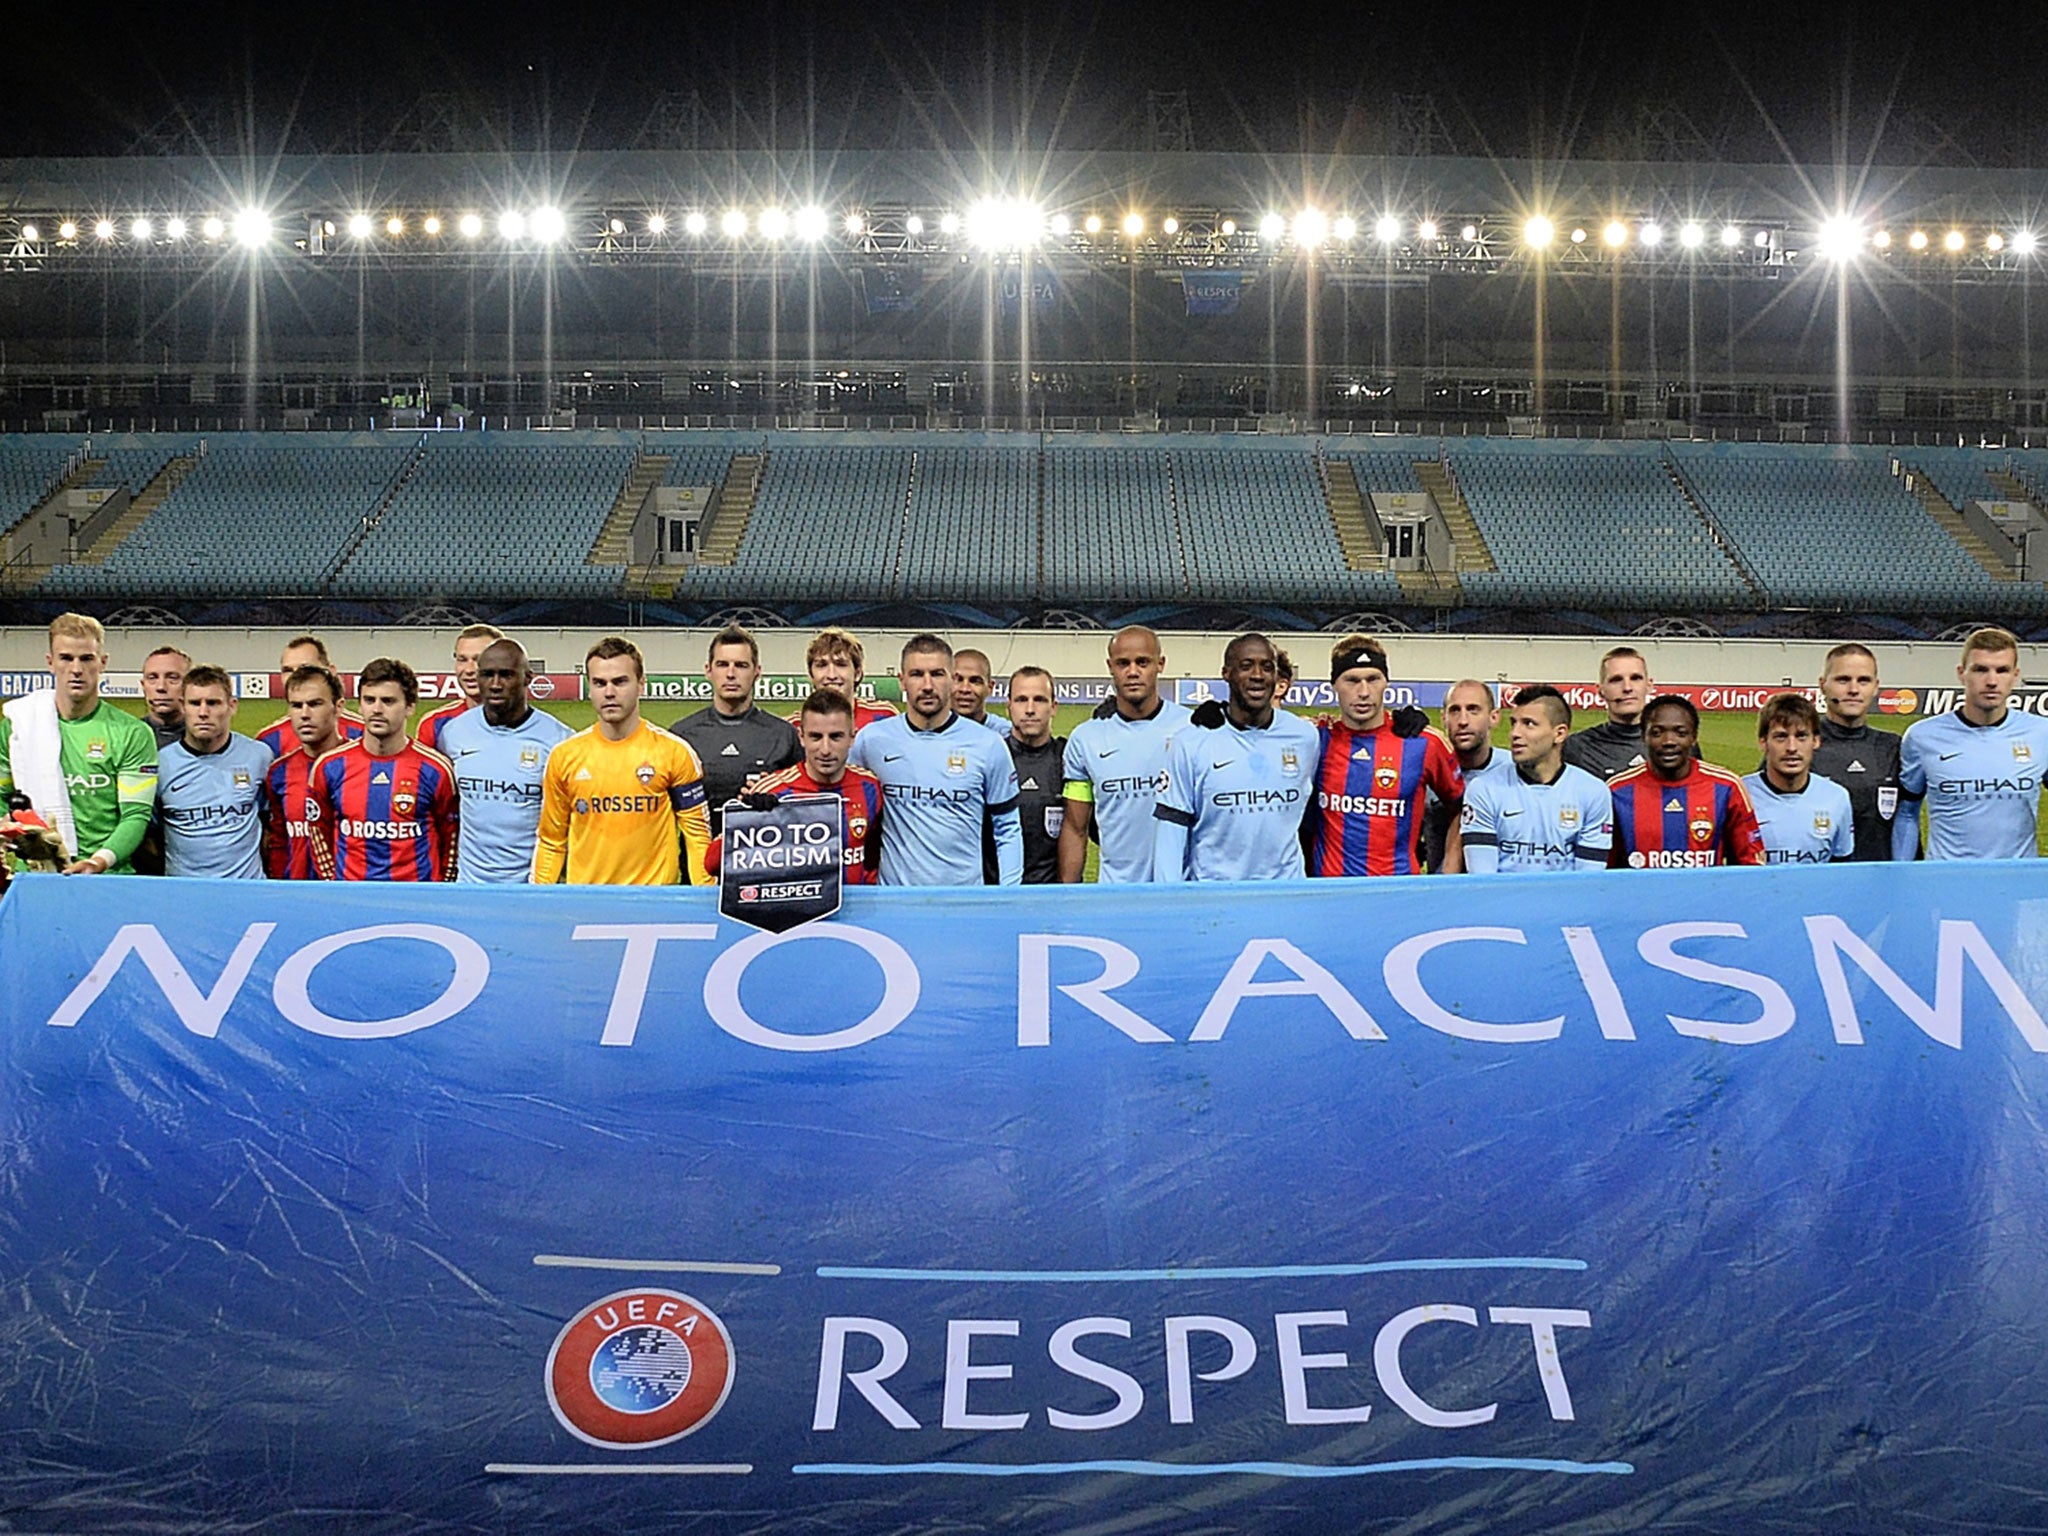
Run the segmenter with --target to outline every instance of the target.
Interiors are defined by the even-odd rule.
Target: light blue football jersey
[[[219,750],[201,755],[190,750],[182,739],[163,748],[159,755],[156,813],[163,832],[166,874],[185,877],[263,879],[261,802],[265,777],[274,759],[269,748],[253,738],[231,733]]]
[[[461,818],[456,883],[524,883],[530,880],[537,840],[545,765],[554,746],[574,734],[571,728],[543,710],[533,709],[517,727],[502,728],[489,724],[481,707],[464,711],[442,726],[439,748],[453,767],[459,795]]]
[[[880,883],[892,885],[955,886],[983,884],[983,824],[992,823],[1001,885],[1022,883],[1022,837],[1017,811],[1019,788],[1013,760],[1002,735],[951,713],[945,724],[933,730],[917,730],[904,714],[874,721],[856,735],[848,762],[878,778],[884,790]]]
[[[1818,774],[1810,774],[1806,788],[1798,793],[1782,792],[1773,787],[1764,771],[1744,777],[1764,841],[1767,864],[1816,864],[1849,859],[1855,844],[1853,809],[1846,788]]]
[[[1189,723],[1190,710],[1164,698],[1149,718],[1133,721],[1116,712],[1087,719],[1070,735],[1064,761],[1065,798],[1091,803],[1099,844],[1098,883],[1143,883],[1152,880],[1157,823],[1153,814],[1165,779],[1169,744],[1175,734]]]
[[[1512,767],[1506,775],[1489,771],[1468,779],[1462,822],[1464,855],[1468,873],[1483,874],[1605,869],[1612,840],[1612,796],[1606,784],[1586,770],[1564,764],[1558,777],[1547,784],[1534,781]],[[1505,751],[1496,748],[1495,759],[1509,757]]]
[[[1241,728],[1229,722],[1213,730],[1190,726],[1174,734],[1168,753],[1167,778],[1155,808],[1154,880],[1162,881],[1305,880],[1306,868],[1300,835],[1305,809],[1312,800],[1322,741],[1316,727],[1281,709],[1267,728]]]
[[[2048,721],[2010,709],[1997,725],[1973,726],[1958,711],[1916,722],[1904,734],[1899,781],[1904,797],[1925,801],[1928,813],[1927,854],[1928,859],[2036,858],[2038,811],[2044,770],[2048,770]]]

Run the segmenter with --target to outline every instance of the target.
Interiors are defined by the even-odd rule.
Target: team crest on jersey
[[[635,769],[636,778],[644,786],[650,786],[656,775],[656,771],[652,763],[643,763]]]
[[[967,754],[963,751],[955,751],[949,753],[946,764],[946,771],[949,776],[957,776],[964,775],[967,769]]]
[[[2020,763],[2026,763],[2031,762],[2032,754],[2030,745],[2023,741],[2014,741],[2011,748],[2014,761]]]
[[[1815,811],[1812,820],[1812,829],[1815,836],[1822,839],[1829,837],[1832,831],[1832,817],[1827,811]]]
[[[1290,776],[1298,773],[1300,764],[1298,752],[1292,748],[1283,748],[1281,752],[1281,763],[1282,771]]]
[[[1374,778],[1375,786],[1381,793],[1390,793],[1397,788],[1399,780],[1399,770],[1392,766],[1381,766],[1375,769]]]
[[[410,785],[401,785],[394,789],[392,800],[394,815],[400,819],[409,819],[414,815],[417,804],[414,787]]]
[[[1704,844],[1712,840],[1714,827],[1712,821],[1707,819],[1699,819],[1691,822],[1689,828],[1693,841]]]
[[[736,1356],[729,1333],[716,1315],[688,1295],[663,1289],[637,1288],[612,1294],[583,1308],[563,1326],[548,1354],[543,1378],[549,1404],[560,1425],[587,1444],[614,1450],[644,1450],[672,1442],[701,1427],[721,1409],[736,1375]]]
[[[94,740],[88,743],[86,750],[86,756],[89,761],[102,761],[106,758],[108,750],[107,743],[103,740]]]
[[[1559,806],[1557,813],[1557,819],[1559,827],[1564,830],[1569,831],[1578,827],[1581,818],[1579,808],[1571,805]]]
[[[248,771],[238,769],[233,771],[232,779],[234,787],[238,789],[246,789],[250,787],[252,782],[251,776]]]
[[[526,746],[521,748],[519,756],[519,763],[522,768],[535,769],[540,766],[540,753],[538,747],[532,746]]]

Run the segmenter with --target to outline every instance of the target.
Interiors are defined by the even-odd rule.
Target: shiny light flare
[[[1162,223],[1162,232],[1170,237],[1179,234],[1180,224],[1177,218],[1169,216]]]
[[[464,238],[473,239],[480,237],[484,227],[482,218],[477,213],[466,213],[459,217],[458,227],[460,233]]]
[[[1399,240],[1402,230],[1401,220],[1392,215],[1383,215],[1376,221],[1374,230],[1377,240],[1383,244],[1392,244]]]
[[[1099,215],[1089,214],[1084,218],[1083,229],[1088,235],[1099,235],[1103,228],[1103,220]]]
[[[1224,219],[1220,226],[1220,232],[1226,238],[1235,237],[1238,227],[1234,219]]]
[[[734,208],[728,210],[722,215],[719,228],[722,234],[730,239],[738,239],[746,234],[748,227],[748,218],[744,211]]]
[[[1461,227],[1460,238],[1467,243],[1477,242],[1479,236],[1479,231],[1476,225],[1468,223]]]
[[[1418,238],[1425,243],[1437,241],[1439,234],[1438,227],[1434,220],[1424,220],[1419,225],[1417,230]]]
[[[1963,232],[1958,229],[1950,229],[1944,236],[1943,243],[1944,249],[1952,253],[1960,253],[1965,247],[1966,241]]]
[[[394,215],[386,220],[385,231],[388,236],[395,238],[402,237],[405,231],[405,224],[402,218]]]
[[[202,222],[202,234],[205,239],[210,241],[220,239],[225,231],[225,226],[222,220],[217,216],[209,216]]]
[[[21,235],[25,241],[34,242],[40,240],[40,231],[37,225],[32,223],[22,226]]]
[[[1994,253],[2002,251],[2006,244],[2005,238],[1997,232],[1993,232],[1986,237],[1985,243],[1986,249]]]
[[[1739,245],[1742,237],[1740,229],[1732,225],[1727,225],[1721,229],[1719,239],[1722,246],[1726,248],[1732,248]]]
[[[1832,261],[1840,262],[1852,259],[1860,249],[1863,242],[1863,235],[1859,226],[1853,219],[1835,218],[1824,222],[1818,231],[1817,244],[1822,256]]]
[[[360,240],[368,238],[372,231],[372,221],[367,214],[358,213],[350,216],[346,225],[348,233],[352,238]]]
[[[1354,239],[1359,231],[1356,220],[1349,216],[1340,216],[1331,224],[1331,230],[1336,239],[1343,242],[1348,242]]]
[[[267,243],[271,237],[272,223],[269,215],[260,209],[242,209],[234,216],[233,231],[236,241],[246,248],[254,249]]]
[[[1571,231],[1569,237],[1570,242],[1576,246],[1584,244],[1588,238],[1588,232],[1582,227],[1574,227]]]
[[[1068,215],[1062,213],[1053,215],[1048,222],[1048,227],[1054,236],[1062,238],[1069,236],[1072,230],[1072,221]]]
[[[1760,229],[1755,232],[1751,243],[1758,249],[1765,249],[1769,247],[1771,238],[1768,231]]]
[[[187,234],[187,224],[184,218],[175,216],[166,221],[165,232],[167,238],[174,241],[183,240]]]
[[[146,217],[137,217],[131,222],[130,231],[131,238],[137,241],[150,241],[154,235],[154,228],[151,220]]]
[[[906,233],[913,237],[921,236],[925,229],[925,223],[921,216],[913,214],[906,217],[905,226]]]
[[[700,211],[691,211],[685,217],[684,226],[686,234],[692,237],[701,237],[706,234],[709,224],[707,215]]]
[[[1888,250],[1892,244],[1892,236],[1889,231],[1880,229],[1872,235],[1871,240],[1873,247],[1879,250]]]
[[[1526,244],[1531,247],[1540,249],[1548,246],[1555,237],[1555,227],[1549,218],[1541,215],[1536,215],[1527,220],[1523,227],[1523,237]]]
[[[607,226],[609,233],[615,236],[622,235],[625,231],[626,226],[623,220],[615,217],[608,220]]]
[[[658,237],[664,235],[668,228],[668,222],[665,215],[657,212],[648,216],[646,227],[649,235]]]
[[[1655,221],[1643,223],[1638,232],[1638,236],[1642,244],[1653,248],[1661,245],[1664,237],[1663,227]]]
[[[560,240],[566,235],[566,219],[559,209],[548,205],[534,211],[530,221],[530,228],[535,239],[543,243],[552,243]]]
[[[100,219],[95,222],[93,232],[96,238],[102,241],[111,240],[115,234],[115,227],[112,221],[107,219]]]
[[[860,236],[866,231],[866,220],[860,212],[850,212],[844,218],[844,231],[851,236]]]
[[[1268,243],[1276,242],[1284,236],[1286,229],[1285,220],[1277,213],[1269,213],[1262,217],[1258,229],[1258,233],[1261,240]]]
[[[940,231],[943,235],[950,236],[958,234],[961,228],[961,220],[958,214],[947,212],[940,217]]]
[[[1602,240],[1609,248],[1619,248],[1627,243],[1629,236],[1628,227],[1619,220],[1611,220],[1602,229]]]
[[[505,239],[514,240],[523,238],[527,228],[527,221],[525,215],[515,210],[504,212],[499,221],[499,232]]]
[[[442,222],[439,217],[430,215],[423,221],[422,228],[425,234],[430,237],[438,237],[442,232]]]
[[[2015,232],[2011,239],[2011,245],[2014,252],[2023,255],[2032,255],[2038,247],[2038,237],[2033,230],[2022,229]]]
[[[967,213],[965,226],[970,243],[985,251],[1010,251],[1026,249],[1041,240],[1045,226],[1045,215],[1038,205],[1022,199],[984,199],[972,206]]]
[[[1909,234],[1907,243],[1909,248],[1917,252],[1923,251],[1927,248],[1929,241],[1925,231],[1916,229]]]
[[[76,240],[78,233],[78,228],[75,222],[66,219],[59,226],[59,238],[66,242]]]
[[[794,219],[794,229],[799,240],[809,243],[815,243],[823,239],[829,227],[828,217],[822,208],[808,206],[799,210]]]
[[[1682,224],[1680,231],[1680,242],[1683,248],[1693,250],[1700,248],[1705,241],[1705,230],[1699,223],[1690,221]]]
[[[1318,208],[1308,207],[1299,211],[1293,221],[1292,232],[1296,244],[1305,249],[1313,249],[1323,244],[1329,236],[1329,224],[1327,216]]]
[[[763,238],[770,240],[781,240],[789,231],[789,219],[782,209],[772,207],[761,212],[757,221],[757,227]]]
[[[1126,215],[1122,221],[1122,230],[1125,235],[1134,239],[1144,235],[1146,224],[1143,215],[1135,211]]]

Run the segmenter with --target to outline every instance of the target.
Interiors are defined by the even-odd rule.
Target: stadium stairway
[[[1939,489],[1930,474],[1903,459],[1900,466],[1907,486],[1949,537],[1995,582],[2010,583],[2021,579],[2009,564],[1998,559],[1989,546],[1967,526],[1957,509]]]
[[[80,552],[77,563],[86,566],[103,566],[109,555],[130,537],[199,463],[197,455],[180,455],[168,459],[161,470],[135,495],[127,509],[99,535],[88,549]]]
[[[1666,448],[1663,460],[1665,471],[1682,499],[1692,510],[1707,530],[1714,543],[1752,593],[1759,607],[1767,605],[1769,593],[1754,568],[1715,517],[1704,499],[1687,479],[1677,461]]]
[[[634,524],[654,487],[661,484],[671,462],[671,457],[648,454],[643,451],[636,454],[612,508],[586,556],[585,564],[626,565],[631,563],[631,536]]]
[[[1326,503],[1347,565],[1353,571],[1386,569],[1385,551],[1376,545],[1364,516],[1364,498],[1353,466],[1348,460],[1324,458],[1318,455]]]
[[[768,451],[765,446],[755,453],[734,455],[707,517],[700,542],[699,561],[701,565],[731,566],[735,560],[752,515],[768,460]]]
[[[382,521],[399,495],[413,478],[426,459],[428,438],[423,433],[384,488],[374,508],[367,512],[322,576],[318,589],[330,593],[350,562]]]
[[[2000,468],[1991,468],[1986,471],[1987,478],[2007,500],[2032,506],[2036,511],[2048,517],[2048,508],[2030,485],[2017,475],[2008,470]]]
[[[1494,572],[1499,567],[1458,485],[1448,462],[1441,459],[1416,460],[1415,471],[1423,487],[1430,495],[1444,517],[1454,544],[1456,570]]]

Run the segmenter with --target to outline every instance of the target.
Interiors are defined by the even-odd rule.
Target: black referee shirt
[[[726,717],[713,705],[677,720],[669,729],[692,747],[701,759],[713,835],[721,830],[723,807],[754,777],[795,765],[803,759],[797,731],[785,720],[753,704],[742,715]]]
[[[1820,743],[1812,764],[1812,771],[1841,785],[1848,792],[1853,813],[1854,847],[1849,862],[1889,861],[1892,856],[1892,831],[1898,805],[1902,739],[1892,732],[1869,726],[1844,727],[1823,716]]]

